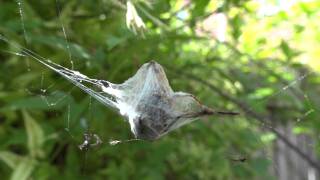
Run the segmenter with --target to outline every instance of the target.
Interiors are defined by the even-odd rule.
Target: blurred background
[[[179,129],[154,142],[138,141],[111,146],[107,143],[111,139],[133,139],[128,123],[116,113],[101,104],[55,73],[28,57],[19,55],[20,49],[0,40],[0,167],[1,179],[172,179],[243,179],[320,180],[319,142],[320,132],[319,110],[320,104],[320,79],[318,75],[320,68],[320,0],[162,0],[103,0],[95,1],[73,0],[52,0],[44,1],[28,0],[2,1],[0,3],[0,34],[12,43],[17,43],[63,66],[75,69],[90,77],[120,83],[132,76],[143,63],[154,60],[163,65],[173,89],[194,94],[205,104],[215,109],[236,111],[242,114],[235,117],[212,117],[198,120]],[[83,142],[84,132],[98,133],[104,143],[100,146],[82,152],[77,146]]]

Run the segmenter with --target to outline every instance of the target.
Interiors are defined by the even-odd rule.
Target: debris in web
[[[88,150],[89,148],[98,146],[102,144],[103,142],[97,134],[88,133],[84,133],[84,141],[80,146],[79,144],[79,149],[82,150]]]
[[[135,35],[140,33],[144,38],[144,31],[146,30],[146,26],[141,18],[137,12],[135,7],[131,1],[127,1],[127,5],[126,20],[127,28],[133,31]]]
[[[154,61],[142,65],[135,75],[121,84],[114,84],[108,81],[90,78],[77,71],[71,70],[42,57],[34,52],[19,45],[13,43],[4,37],[0,35],[0,39],[21,51],[20,54],[30,57],[59,74],[103,104],[116,110],[129,122],[132,132],[136,139],[155,140],[171,131],[191,122],[200,117],[205,116],[218,114],[231,115],[235,115],[238,113],[230,112],[221,112],[215,111],[202,104],[191,94],[180,92],[174,92],[170,86],[162,66]],[[85,142],[82,146],[86,146]]]
[[[110,140],[109,143],[111,146],[118,145],[118,144],[130,142],[135,141],[141,141],[141,139],[131,139],[127,140]]]
[[[55,71],[67,79],[77,86],[105,105],[115,108],[121,112],[121,107],[125,107],[121,114],[132,114],[125,110],[130,108],[137,110],[137,108],[132,108],[132,104],[126,103],[123,99],[123,103],[120,98],[115,98],[114,95],[110,95],[109,91],[111,92],[114,90],[117,90],[117,85],[108,89],[110,86],[110,82],[102,80],[91,79],[77,71],[73,71],[70,70],[53,63],[47,59],[48,65],[42,63],[51,69]],[[129,122],[132,130],[134,128],[143,131],[139,134],[143,134],[144,129],[148,129],[158,134],[158,138],[174,129],[173,127],[177,128],[184,124],[189,122],[181,120],[180,121],[176,120],[176,126],[172,126],[171,129],[172,130],[162,131],[166,133],[161,134],[162,130],[158,132],[157,126],[152,126],[152,124],[157,123],[156,119],[152,120],[143,120],[146,118],[141,118],[141,120],[132,120],[133,124]],[[99,146],[102,142],[98,135],[94,134],[86,133],[84,135],[84,141],[79,147],[80,149],[87,150],[91,147]],[[285,86],[275,93],[263,100],[259,101],[258,105],[259,104],[273,97],[278,95],[287,90],[293,86],[298,82],[303,80],[313,72],[311,72],[303,75],[294,81]],[[24,25],[23,0],[16,0],[19,7],[19,11],[21,24],[23,31],[26,47],[28,42],[27,34]],[[62,27],[62,31],[64,36],[66,47],[68,51],[69,55],[69,60],[71,64],[71,69],[73,70],[73,63],[68,42],[68,40],[63,23],[60,17],[60,9],[57,5],[58,16]],[[31,57],[35,59],[46,61],[46,59],[41,57],[29,50],[25,49],[25,53],[23,49],[22,53],[16,52],[8,52],[20,56]],[[140,139],[131,139],[129,140],[110,140],[109,143],[111,145],[117,145],[126,142],[142,140]],[[306,112],[300,117],[296,119],[296,123],[299,123],[316,110],[315,109],[311,109]],[[136,30],[133,28],[140,27],[143,31],[146,28],[140,23],[138,18],[136,25],[131,22],[131,27],[134,32],[141,32]],[[69,130],[70,112],[70,103],[68,107],[68,111],[67,124],[66,131],[72,136]],[[245,157],[238,157],[230,160],[236,162],[245,162],[249,160]],[[52,106],[60,102],[65,96],[59,99],[54,103],[48,102],[45,98],[45,96],[41,96],[46,102],[48,106]],[[87,88],[88,84],[96,86],[101,90],[99,91],[94,90],[88,87]],[[167,108],[159,107],[154,107],[154,109],[159,109],[163,110],[167,113],[171,113],[171,112],[163,109]],[[271,129],[275,129],[271,124],[267,124],[263,123],[262,126],[267,126]],[[182,118],[190,119],[188,121],[192,122],[193,118],[189,115]],[[142,111],[134,111],[137,115],[137,117],[141,116]],[[235,115],[238,113],[226,112],[225,114],[229,115]],[[155,121],[151,123],[146,123],[149,125],[145,128],[146,124],[141,122],[143,121],[147,122],[151,121]],[[29,59],[27,58],[28,71],[30,71]],[[212,114],[224,114],[223,112],[215,112]],[[5,40],[0,34],[0,40]],[[42,90],[44,94],[46,89]],[[250,108],[249,111],[253,110],[253,108]],[[58,4],[58,0],[56,0],[56,4]],[[128,116],[124,116],[129,120]],[[55,67],[58,71],[54,70]],[[104,92],[104,90],[108,91],[108,92]],[[308,98],[307,100],[308,104],[309,102]],[[198,115],[199,118],[202,115]],[[170,122],[167,119],[166,122]],[[115,91],[114,94],[118,93]],[[51,68],[48,66],[52,66]],[[76,84],[78,81],[78,85]],[[122,106],[120,106],[122,102]],[[112,106],[117,105],[119,106]]]

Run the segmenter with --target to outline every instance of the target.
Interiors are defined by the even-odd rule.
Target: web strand
[[[88,77],[84,75],[77,71],[70,70],[64,67],[44,58],[30,50],[18,45],[14,44],[10,42],[5,38],[1,35],[0,36],[0,40],[1,40],[9,44],[18,49],[20,49],[22,54],[26,56],[30,57],[54,71],[59,74],[63,77],[68,80],[81,89],[90,95],[94,97],[103,104],[107,106],[109,106],[115,108],[117,107],[114,101],[113,101],[107,97],[106,96],[94,91],[83,84],[81,83],[85,82],[89,83],[98,87],[104,87],[105,81],[101,82],[100,80],[88,78]]]
[[[17,48],[23,51],[20,53],[15,53],[15,55],[30,57],[34,59],[53,70],[62,76],[70,81],[76,86],[80,88],[84,91],[90,95],[90,100],[88,109],[90,114],[90,120],[92,119],[91,110],[92,112],[91,96],[94,97],[105,105],[114,107],[116,106],[114,100],[106,98],[107,97],[83,85],[83,81],[101,88],[102,84],[99,80],[89,78],[76,71],[73,71],[74,67],[74,63],[72,57],[70,45],[68,41],[68,37],[61,16],[61,9],[59,5],[59,1],[56,0],[56,4],[57,12],[59,20],[65,41],[65,45],[68,52],[68,56],[71,66],[71,70],[65,68],[46,59],[31,51],[26,48],[15,45],[7,40],[7,39],[0,35],[0,39]],[[300,82],[304,80],[309,76],[315,72],[312,71],[298,77],[296,80],[292,81],[271,95],[261,100],[257,103],[251,106],[247,111],[247,112],[255,110],[253,107],[261,104],[272,98],[277,96],[285,92],[289,89],[293,87]],[[28,41],[27,33],[25,27],[24,20],[23,5],[22,0],[17,0],[17,5],[18,3],[21,25],[23,29],[24,39],[27,46],[29,39]],[[305,93],[304,97],[309,105],[310,109],[304,112],[300,117],[295,120],[295,124],[299,123],[306,118],[312,113],[316,111],[313,107],[309,98]],[[70,103],[67,109],[67,119],[66,126],[65,130],[73,137],[70,132]],[[120,143],[141,140],[139,139],[131,139],[127,140],[112,140],[108,143],[111,145],[115,145]],[[62,97],[52,104],[46,98],[46,97],[41,95],[41,99],[42,98],[47,102],[48,106],[54,106],[67,96]],[[269,129],[277,130],[270,122],[264,122],[260,125],[266,127]],[[42,73],[41,82],[41,90],[42,92],[44,77]],[[28,70],[30,71],[29,59],[27,58]],[[264,144],[258,137],[262,144],[266,146],[265,142]],[[87,154],[85,154],[85,162],[87,158]],[[48,90],[51,86],[47,88]],[[46,92],[46,90],[43,91]]]
[[[29,39],[27,35],[27,32],[25,26],[24,20],[25,18],[24,19],[23,4],[23,0],[16,0],[16,4],[17,2],[20,18],[21,28],[22,28],[24,40],[25,41],[25,45],[28,45],[29,43]],[[30,62],[28,58],[26,58],[27,70],[27,71],[31,71],[30,64]]]
[[[55,1],[56,5],[57,15],[60,23],[63,34],[65,41],[65,45],[68,52],[69,60],[69,61],[71,65],[71,70],[75,69],[74,68],[74,64],[72,58],[72,56],[69,43],[68,40],[66,31],[64,25],[62,21],[61,14],[61,9],[60,5],[59,0],[57,0]]]

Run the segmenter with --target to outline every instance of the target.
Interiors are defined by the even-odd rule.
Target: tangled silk
[[[234,115],[238,113],[228,112],[217,112],[201,104],[193,95],[182,92],[174,92],[171,88],[162,66],[154,61],[142,65],[135,75],[121,84],[114,84],[104,80],[93,79],[86,76],[77,71],[71,70],[42,57],[30,50],[10,42],[4,37],[0,35],[0,39],[18,49],[21,55],[30,57],[56,72],[93,97],[103,104],[117,110],[121,115],[127,119],[130,124],[131,130],[137,139],[153,140],[157,139],[171,131],[191,122],[197,118],[203,116],[217,114]],[[99,91],[93,89],[98,87]]]

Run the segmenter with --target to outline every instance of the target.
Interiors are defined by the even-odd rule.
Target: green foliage
[[[57,17],[56,0],[44,1],[22,0],[23,22],[16,1],[0,2],[0,34],[8,38],[11,42],[20,44],[42,56],[71,69],[71,58],[75,69],[91,77],[119,83],[133,75],[141,64],[153,59],[164,66],[173,89],[193,93],[205,104],[218,110],[251,111],[264,115],[275,117],[271,123],[275,125],[294,123],[294,132],[317,138],[320,130],[319,111],[320,104],[319,87],[320,78],[316,74],[320,67],[319,25],[320,5],[319,1],[299,2],[288,9],[264,15],[258,14],[263,7],[255,1],[238,1],[234,0],[218,1],[200,0],[185,4],[181,1],[131,1],[145,25],[144,37],[133,33],[126,25],[126,4],[122,1],[108,0],[94,1],[58,0],[61,15]],[[211,117],[196,121],[154,142],[133,142],[112,146],[107,145],[108,139],[128,139],[132,138],[129,126],[119,115],[92,99],[56,74],[30,58],[14,55],[21,51],[0,40],[0,173],[3,179],[95,179],[268,179],[275,178],[267,171],[274,165],[272,161],[260,152],[272,153],[272,144],[277,138],[275,134],[263,131],[261,123],[249,116],[223,117]],[[87,131],[94,132],[100,136],[105,143],[101,146],[82,153],[77,147],[82,141],[82,134]],[[224,23],[202,21],[216,13],[223,13],[228,22],[221,34],[216,32]],[[244,156],[247,160],[243,163],[231,160]],[[129,27],[138,28],[133,20]],[[62,29],[62,24],[67,36],[67,40]],[[319,154],[319,144],[315,148]],[[223,35],[226,41],[220,40]],[[204,30],[200,26],[210,28]],[[305,114],[312,109],[311,113]]]

